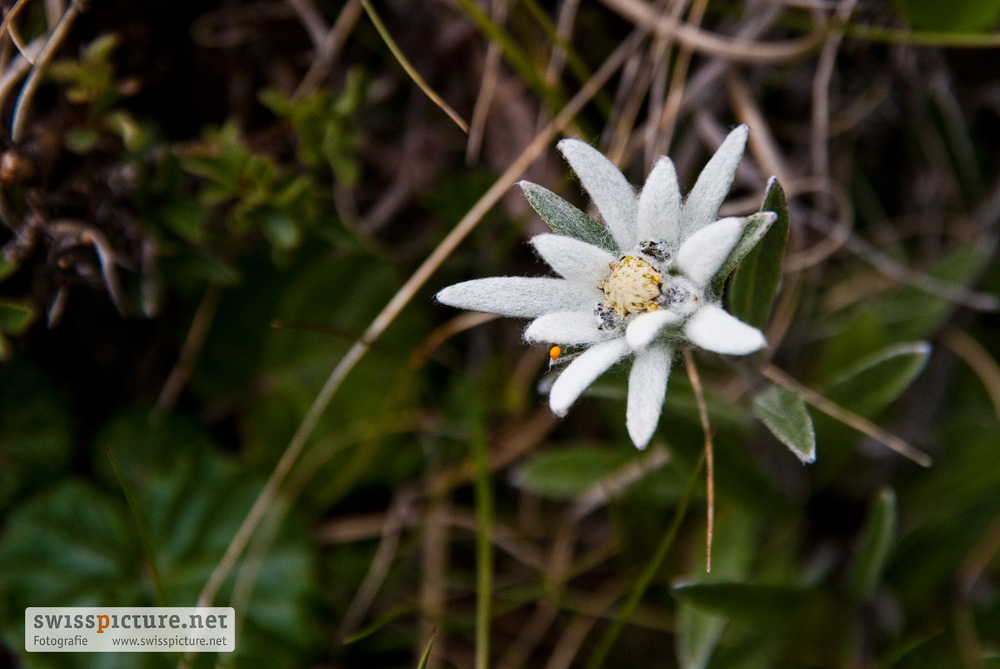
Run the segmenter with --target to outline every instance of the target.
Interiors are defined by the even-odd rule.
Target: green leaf
[[[896,496],[892,489],[884,489],[880,493],[868,515],[861,537],[857,555],[851,569],[851,592],[859,601],[870,599],[881,577],[893,539],[896,522],[897,510]]]
[[[154,605],[153,588],[121,492],[112,497],[80,482],[66,482],[21,506],[11,517],[0,545],[0,593],[0,612],[7,621],[23,620],[23,607],[88,605],[133,606]],[[146,529],[163,586],[167,606],[191,605],[221,558],[262,487],[248,471],[219,457],[188,458],[180,459],[168,473],[155,476],[134,492],[137,521]],[[316,585],[314,577],[309,530],[289,515],[285,502],[275,498],[262,524],[268,538],[238,562],[214,601],[219,606],[231,605],[238,586],[246,599],[237,611],[243,616],[235,666],[302,666],[320,642],[314,616]]]
[[[782,623],[793,617],[798,609],[806,600],[806,592],[793,587],[730,582],[681,585],[674,588],[673,593],[679,599],[690,603],[706,611],[721,615],[731,620],[741,622],[749,626],[765,628]]]
[[[917,340],[931,337],[956,309],[955,303],[947,298],[932,294],[911,285],[903,285],[880,299],[872,301],[886,326],[890,328],[896,340]],[[991,252],[972,244],[959,245],[940,258],[924,273],[926,278],[944,284],[950,284],[952,288],[974,285],[991,260]]]
[[[741,238],[713,278],[710,288],[713,295],[720,295],[725,285],[726,280],[746,256],[767,233],[772,226],[777,220],[777,216],[772,211],[755,213],[749,216]]]
[[[161,214],[164,225],[170,230],[191,244],[198,244],[202,241],[209,219],[209,211],[204,205],[191,199],[178,199],[167,204],[161,209]]]
[[[18,264],[5,258],[2,253],[0,256],[0,281],[4,280],[18,269]]]
[[[131,528],[121,504],[87,485],[76,481],[62,484],[21,506],[10,516],[8,529],[0,546],[0,587],[14,608],[29,606],[137,605],[152,603],[142,598],[138,583],[140,571],[138,545],[132,538]]]
[[[590,447],[578,447],[533,455],[517,473],[516,479],[520,486],[539,496],[554,499],[572,499],[588,491],[603,478],[615,471],[635,456],[631,453]]]
[[[804,463],[810,463],[816,460],[816,442],[812,420],[801,397],[795,392],[776,386],[772,386],[757,397],[754,403],[753,412],[777,438],[784,444]]]
[[[616,255],[621,252],[605,227],[559,196],[543,187],[527,181],[521,181],[520,185],[531,206],[556,234],[572,237],[607,250]]]
[[[950,0],[946,3],[939,0],[893,0],[894,5],[899,13],[916,29],[947,33],[972,33],[989,31],[1000,21],[1000,3],[990,0]]]
[[[777,220],[769,226],[761,225],[765,230],[763,237],[740,261],[730,281],[727,298],[727,307],[731,314],[756,328],[763,328],[767,323],[780,279],[782,263],[789,232],[789,219],[784,193],[776,178],[772,177],[765,195],[762,211],[773,211],[777,216]]]
[[[294,248],[301,242],[302,234],[297,223],[284,211],[268,207],[257,213],[255,217],[259,220],[263,234],[272,245],[278,249],[287,250]]]
[[[862,415],[872,416],[884,409],[902,393],[923,369],[931,351],[931,345],[926,342],[913,342],[889,346],[852,364],[837,375],[825,393],[828,398],[846,408]]]
[[[438,633],[438,629],[435,627],[431,635],[419,661],[417,669],[425,669],[431,656],[432,649]]]
[[[185,254],[175,259],[173,265],[178,274],[187,277],[199,277],[218,284],[231,287],[239,285],[242,281],[242,277],[237,267],[222,259],[201,251]]]
[[[65,144],[67,149],[72,152],[78,154],[86,154],[95,148],[100,138],[98,131],[94,128],[85,126],[68,131],[65,136]]]
[[[0,299],[0,332],[7,334],[16,335],[22,334],[34,319],[36,314],[32,308],[6,299]]]
[[[824,347],[814,375],[816,383],[828,385],[843,369],[869,355],[873,354],[894,342],[890,337],[889,330],[880,318],[877,305],[870,305],[853,314],[846,321],[833,325],[839,330],[828,341]]]

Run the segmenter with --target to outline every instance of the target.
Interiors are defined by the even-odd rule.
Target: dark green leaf
[[[33,309],[28,306],[24,305],[5,299],[0,299],[0,332],[7,334],[16,335],[21,334],[35,318],[35,313]]]
[[[725,285],[726,280],[745,257],[767,233],[777,219],[773,212],[759,212],[749,216],[742,236],[712,280],[710,287],[713,295],[720,295]]]
[[[4,254],[0,254],[0,282],[15,272],[18,267],[17,263],[4,257]]]
[[[577,239],[605,249],[615,254],[621,253],[607,229],[565,200],[542,186],[522,180],[519,185],[533,208],[555,233]]]
[[[908,285],[901,287],[877,301],[878,314],[897,340],[916,340],[930,337],[956,308],[955,303],[948,299],[932,294],[913,286]],[[925,272],[926,277],[933,281],[955,288],[970,285],[990,261],[990,252],[974,245],[962,245],[947,253]]]
[[[162,219],[167,228],[191,244],[198,244],[202,240],[209,217],[208,209],[198,202],[188,199],[179,199],[166,204],[162,210]]]
[[[580,447],[533,455],[518,472],[517,481],[521,486],[537,495],[554,499],[572,499],[588,491],[603,478],[615,471],[635,456],[625,451],[615,451],[590,447]]]
[[[802,399],[797,393],[777,386],[772,386],[757,397],[754,403],[754,413],[780,441],[784,444],[804,463],[814,462],[816,455],[816,443],[812,420]]]
[[[892,343],[888,329],[883,323],[876,304],[855,313],[845,322],[836,324],[839,331],[831,337],[823,349],[822,356],[815,372],[815,379],[822,384],[827,384],[839,374],[841,370],[869,355],[873,354]]]
[[[931,31],[947,33],[967,33],[984,32],[994,27],[1000,19],[1000,3],[990,0],[952,0],[945,2],[938,0],[893,0],[896,9],[914,28]]]
[[[782,586],[759,585],[732,582],[683,585],[675,587],[673,591],[677,598],[690,603],[706,611],[718,614],[732,620],[759,627],[766,628],[783,623],[793,616],[806,599],[806,593],[800,589]]]
[[[279,249],[286,250],[293,248],[301,242],[302,234],[297,222],[284,211],[271,208],[266,208],[257,214],[261,224],[264,235],[273,246]]]
[[[728,309],[732,315],[757,328],[763,328],[768,321],[781,275],[781,268],[789,231],[789,218],[783,191],[776,178],[771,177],[761,211],[773,211],[777,216],[777,220],[767,228],[763,238],[751,248],[739,263],[730,281],[727,298]]]
[[[850,410],[870,417],[885,408],[903,392],[924,368],[932,347],[926,342],[912,342],[889,346],[852,364],[838,374],[825,393],[828,398]]]
[[[138,544],[134,539],[123,507],[119,502],[82,483],[67,482],[19,507],[10,517],[9,526],[0,545],[0,587],[15,608],[28,606],[139,605],[152,603],[143,598],[138,583],[140,568]]]
[[[858,551],[851,569],[851,591],[858,600],[866,600],[870,598],[879,582],[893,539],[897,512],[896,497],[893,489],[885,489],[879,495],[870,511],[862,533]]]
[[[9,526],[0,543],[0,587],[6,620],[17,621],[13,613],[29,605],[69,606],[74,605],[151,605],[155,602],[148,574],[122,495],[109,496],[81,483],[68,482],[20,507],[10,518]],[[169,473],[151,478],[135,495],[136,520],[146,529],[169,606],[192,605],[208,577],[218,563],[262,486],[244,469],[216,457],[188,457],[178,461]],[[243,579],[245,602],[238,610],[243,619],[235,666],[303,666],[304,656],[319,641],[312,615],[314,584],[309,531],[287,516],[287,508],[280,498],[274,501],[261,527],[268,528],[268,540],[251,549],[251,557],[240,560],[214,601],[220,606],[232,605],[237,579]]]

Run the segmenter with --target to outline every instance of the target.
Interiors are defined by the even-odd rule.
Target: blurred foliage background
[[[561,0],[382,0],[291,0],[214,2],[6,0],[0,63],[0,146],[0,666],[469,667],[1000,667],[1000,321],[998,317],[1000,200],[1000,8],[990,0]],[[765,355],[748,363],[698,356],[716,448],[713,571],[706,575],[704,439],[691,383],[675,369],[659,431],[647,452],[635,452],[624,431],[624,375],[611,372],[560,422],[540,395],[549,355],[520,341],[521,323],[457,314],[432,302],[435,290],[465,278],[545,272],[523,241],[544,229],[512,182],[524,177],[587,205],[553,148],[559,134],[591,140],[639,184],[659,154],[671,153],[685,191],[726,132],[739,122],[751,125],[751,142],[724,215],[758,210],[768,177],[777,175],[787,194],[791,230]],[[236,654],[183,659],[169,654],[26,654],[23,632],[25,606],[193,606],[200,598],[236,607],[241,619]],[[818,460],[804,467],[757,418],[788,399],[768,389],[764,369],[781,372],[849,413],[851,426],[812,404]],[[420,90],[371,20],[376,12],[399,53],[471,129],[464,132]],[[934,458],[926,469],[884,447],[898,439]],[[337,363],[346,374],[322,388]]]

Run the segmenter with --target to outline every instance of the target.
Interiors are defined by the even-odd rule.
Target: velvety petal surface
[[[680,194],[674,164],[665,156],[659,159],[646,181],[638,200],[637,227],[637,241],[653,240],[669,242],[672,251],[676,253],[679,236]]]
[[[749,132],[748,126],[742,125],[733,130],[726,138],[702,171],[684,203],[680,218],[680,239],[683,240],[716,220],[719,208],[727,195],[744,152]]]
[[[628,325],[626,331],[626,339],[632,351],[641,351],[647,348],[665,326],[679,323],[684,317],[667,309],[660,309],[655,311],[636,316]]]
[[[436,296],[439,302],[454,307],[497,314],[510,317],[535,318],[549,312],[591,308],[603,294],[595,288],[591,291],[584,290],[578,285],[563,279],[540,277],[535,278],[515,277],[494,277],[468,281],[450,286],[440,291]]]
[[[703,228],[689,237],[676,253],[676,266],[694,283],[699,286],[705,286],[719,269],[741,238],[747,219],[731,217],[719,220]]]
[[[610,274],[610,265],[618,259],[606,250],[573,238],[554,234],[541,234],[532,238],[531,243],[542,258],[555,272],[567,279],[597,289]]]
[[[636,234],[637,200],[632,186],[618,168],[598,150],[583,141],[572,139],[563,139],[557,146],[571,166],[599,211],[608,229],[621,250],[631,249],[637,241]]]
[[[554,383],[551,389],[549,400],[551,410],[558,416],[564,416],[570,407],[588,386],[609,368],[629,353],[628,345],[622,337],[613,340],[594,345],[570,363]]]
[[[732,316],[718,305],[704,305],[687,322],[684,327],[685,336],[693,343],[703,349],[726,355],[745,355],[766,347],[766,341],[762,332]]]
[[[534,320],[525,330],[524,337],[528,342],[537,343],[548,343],[566,345],[586,345],[610,340],[621,336],[620,331],[598,330],[596,319],[592,311],[565,311],[546,314]]]
[[[629,376],[626,418],[626,427],[633,442],[637,448],[644,449],[654,434],[662,411],[672,360],[673,351],[667,344],[657,343],[635,356]]]

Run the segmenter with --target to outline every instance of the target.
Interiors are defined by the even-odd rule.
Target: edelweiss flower
[[[675,346],[692,345],[721,354],[746,355],[767,345],[762,332],[728,314],[720,305],[716,287],[777,217],[769,211],[746,218],[715,218],[730,187],[747,141],[748,127],[740,126],[730,134],[704,169],[686,200],[682,202],[673,163],[665,156],[656,163],[638,197],[621,171],[598,151],[580,140],[566,139],[557,144],[601,214],[606,229],[551,192],[527,181],[520,184],[532,205],[557,234],[540,234],[530,241],[541,257],[561,278],[500,277],[468,281],[446,288],[437,294],[438,301],[455,307],[532,319],[524,334],[525,340],[586,349],[568,364],[551,387],[549,401],[552,411],[561,417],[592,382],[619,361],[632,354],[633,358],[628,384],[626,426],[633,441],[640,450],[649,443],[659,421]]]

